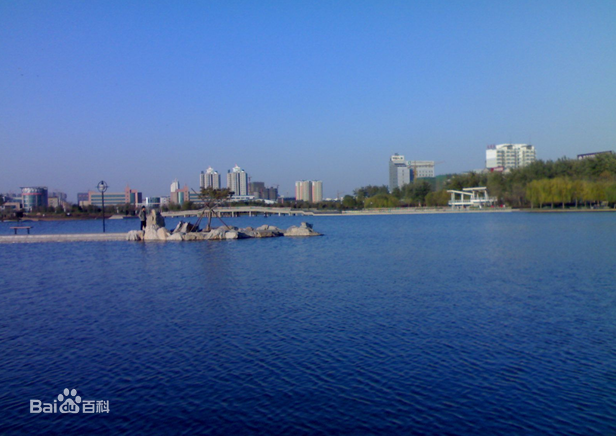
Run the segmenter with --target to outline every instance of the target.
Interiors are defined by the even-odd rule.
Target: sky
[[[5,0],[0,3],[0,192],[19,191],[20,186],[47,186],[67,193],[76,202],[76,193],[95,189],[99,180],[106,180],[110,192],[123,191],[127,185],[149,195],[167,195],[174,178],[197,190],[200,172],[211,166],[223,175],[237,164],[247,171],[252,180],[279,186],[279,194],[293,196],[295,180],[322,180],[326,198],[349,193],[359,186],[388,184],[388,159],[395,152],[411,160],[437,160],[437,175],[484,168],[486,145],[514,142],[534,144],[539,159],[551,160],[594,151],[616,150],[616,1],[556,1],[427,1],[307,1],[27,1]]]

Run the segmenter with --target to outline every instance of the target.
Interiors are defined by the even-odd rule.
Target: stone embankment
[[[313,230],[311,224],[303,223],[298,227],[292,226],[284,231],[274,226],[265,225],[255,228],[250,227],[242,228],[228,226],[211,229],[210,231],[200,230],[191,224],[180,221],[174,230],[170,231],[165,228],[165,220],[158,211],[152,210],[151,214],[147,218],[146,227],[144,231],[132,230],[126,236],[126,240],[131,241],[187,241],[210,240],[228,240],[239,239],[281,237],[279,236],[292,237],[320,236],[321,234]]]

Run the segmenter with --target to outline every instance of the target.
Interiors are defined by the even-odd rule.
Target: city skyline
[[[325,3],[244,2],[140,5],[121,2],[90,3],[33,1],[0,3],[0,62],[0,145],[2,153],[0,192],[17,191],[20,186],[45,186],[68,193],[71,199],[105,179],[115,191],[134,185],[148,197],[166,192],[170,180],[177,178],[198,187],[194,179],[205,167],[228,168],[231,159],[248,163],[251,177],[278,186],[280,195],[291,196],[297,179],[324,180],[326,198],[349,193],[360,185],[387,185],[387,173],[378,162],[397,151],[413,159],[439,161],[438,174],[456,173],[484,168],[487,144],[526,143],[538,146],[537,159],[546,160],[615,148],[616,62],[612,53],[616,38],[613,22],[616,4],[605,0],[584,4],[548,1],[537,4],[518,1],[466,4],[447,1],[419,4],[399,2]]]

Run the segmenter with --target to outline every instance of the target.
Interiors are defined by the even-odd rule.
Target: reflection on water
[[[309,219],[325,237],[301,239],[285,238],[174,243],[63,243],[3,245],[0,255],[0,348],[2,359],[0,370],[0,428],[2,434],[47,433],[112,433],[249,434],[383,434],[420,433],[431,434],[607,434],[616,431],[616,345],[616,295],[612,272],[616,253],[616,223],[611,214],[486,214],[472,215],[377,217],[318,217]],[[75,388],[83,398],[109,400],[110,413],[93,416],[30,415],[29,399],[51,402],[64,388]],[[302,218],[258,218],[231,219],[232,225],[256,227],[266,222],[286,228]],[[96,222],[51,224],[56,233],[92,230]]]

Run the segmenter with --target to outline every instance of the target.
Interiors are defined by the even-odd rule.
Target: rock
[[[160,227],[155,225],[148,225],[145,230],[143,239],[146,241],[152,241],[159,240],[158,234],[157,232]]]
[[[179,221],[175,228],[171,233],[174,234],[181,231],[182,226],[184,223],[183,221]]]
[[[213,229],[209,232],[202,232],[205,236],[206,241],[207,240],[222,240],[226,239],[225,237],[226,229],[222,227]]]
[[[165,228],[163,227],[159,227],[156,232],[159,240],[166,240],[170,235],[169,231]]]
[[[276,232],[269,230],[256,230],[254,233],[254,237],[257,238],[265,238],[281,236],[284,234],[281,232],[276,233]]]
[[[225,239],[239,239],[239,232],[235,231],[231,230],[233,231],[227,231],[225,234]]]
[[[284,237],[294,237],[315,236],[321,236],[321,234],[313,230],[311,225],[307,223],[302,223],[301,227],[292,226],[284,232]]]
[[[283,236],[293,237],[320,236],[321,234],[313,230],[311,224],[307,223],[301,223],[299,227],[293,226],[284,231],[274,226],[265,225],[261,226],[256,229],[249,227],[242,229],[235,227],[221,227],[212,229],[210,232],[198,231],[197,227],[190,223],[180,222],[171,233],[163,226],[156,224],[156,221],[165,223],[158,211],[151,211],[153,212],[148,218],[149,223],[146,227],[145,231],[130,231],[127,235],[126,239],[132,241],[167,241],[224,240],[255,238],[263,238]]]
[[[133,230],[128,232],[126,239],[128,241],[142,241],[144,237],[144,232],[142,231]]]
[[[165,240],[170,241],[184,241],[185,239],[185,234],[178,232],[174,232]]]
[[[240,229],[239,231],[244,234],[247,238],[252,238],[256,237],[256,233],[255,230],[251,227],[246,227],[248,228]]]
[[[189,233],[184,234],[184,240],[189,241],[196,241],[203,240],[207,239],[208,233],[202,233],[193,232]]]
[[[253,236],[259,238],[270,237],[274,237],[283,236],[283,231],[278,228],[274,226],[264,225],[262,225],[255,230],[255,236]]]
[[[164,218],[157,209],[152,209],[150,214],[147,217],[146,223],[146,227],[148,226],[155,225],[159,227],[165,227],[165,222]]]
[[[196,226],[188,222],[184,223],[181,224],[180,230],[181,232],[186,233],[195,232],[199,230]]]

